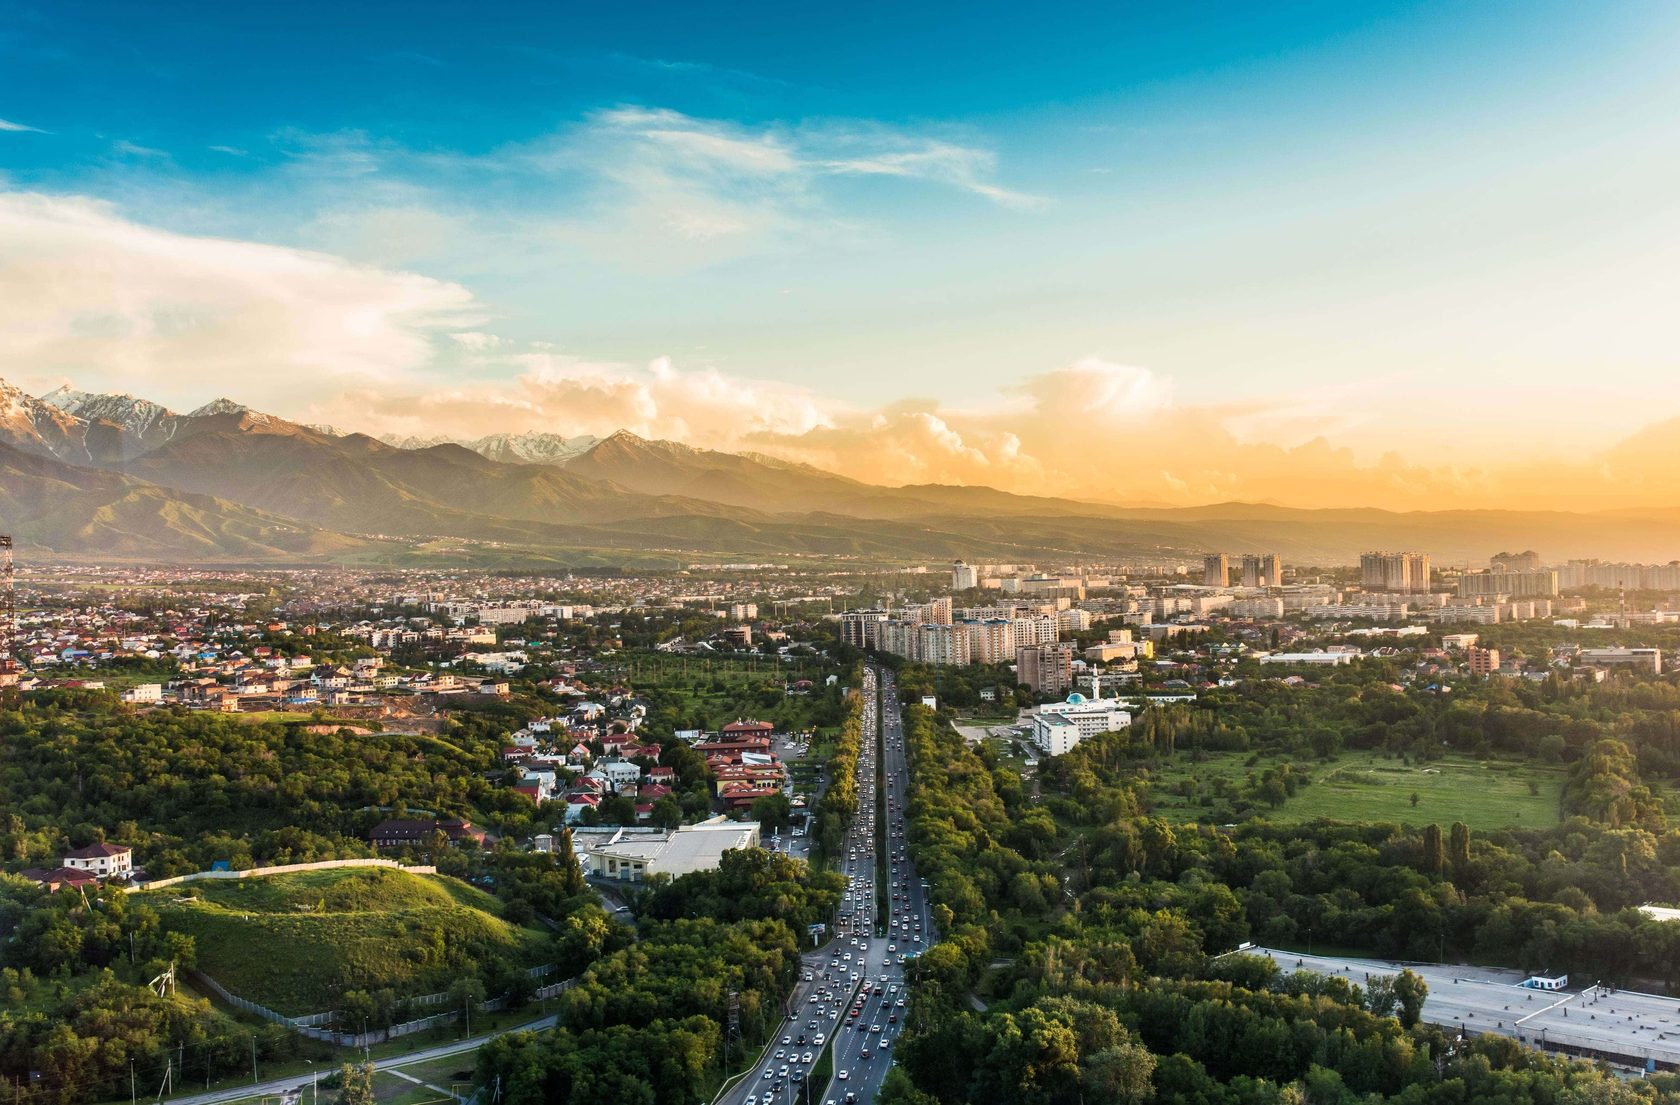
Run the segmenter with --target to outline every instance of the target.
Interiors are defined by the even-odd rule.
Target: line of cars
[[[805,989],[777,1047],[766,1050],[763,1069],[745,1085],[745,1096],[726,1099],[739,1105],[817,1105],[822,1086],[807,1083],[825,1044],[833,1048],[834,1083],[819,1105],[869,1105],[891,1064],[891,1049],[903,1025],[908,989],[903,964],[933,941],[924,890],[905,854],[906,783],[902,721],[891,671],[870,668],[865,684],[865,734],[882,733],[883,743],[867,738],[857,764],[858,814],[845,839],[838,866],[847,879],[832,943],[823,956],[806,957]],[[877,845],[886,845],[886,933],[877,935]],[[884,769],[884,817],[877,817],[877,764]],[[888,712],[878,718],[875,696],[877,681]]]

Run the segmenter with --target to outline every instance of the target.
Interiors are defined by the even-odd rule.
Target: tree
[[[375,1068],[370,1062],[361,1064],[347,1064],[342,1067],[339,1093],[337,1099],[337,1105],[375,1105],[375,1096],[373,1086]]]
[[[791,820],[791,802],[784,792],[760,797],[752,803],[750,811],[752,819],[758,821],[762,827],[778,831],[787,827]]]
[[[1463,822],[1454,822],[1450,828],[1450,840],[1447,857],[1453,869],[1457,872],[1462,872],[1469,864],[1471,855],[1470,848],[1470,830]]]
[[[1422,843],[1421,864],[1423,870],[1434,875],[1442,874],[1445,867],[1445,850],[1439,826],[1432,823],[1425,827]]]
[[[1395,997],[1398,1003],[1398,1017],[1403,1027],[1410,1028],[1417,1024],[1420,1018],[1422,1008],[1428,992],[1427,984],[1422,977],[1406,968],[1394,978],[1393,987]]]
[[[1126,1042],[1096,1051],[1083,1059],[1080,1080],[1084,1102],[1088,1105],[1131,1105],[1148,1100],[1153,1094],[1152,1078],[1155,1067],[1155,1057],[1144,1047],[1134,1042]]]
[[[681,805],[672,797],[667,795],[660,798],[654,803],[649,820],[653,825],[669,830],[681,826],[683,816]]]

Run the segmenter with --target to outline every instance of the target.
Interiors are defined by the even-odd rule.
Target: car
[[[818,1034],[813,1041],[814,1045],[820,1048],[825,1044],[826,1038],[824,1034]]]
[[[810,1052],[806,1052],[803,1056],[801,1061],[805,1064],[811,1064],[814,1060],[814,1053]]]
[[[865,1048],[860,1051],[860,1058],[864,1060],[868,1060],[872,1057],[869,1049]]]
[[[764,1080],[769,1080],[774,1077],[774,1073],[770,1068],[766,1068],[762,1076]]]
[[[879,1034],[882,1030],[882,1026],[878,1024],[871,1026],[869,1030],[872,1033]]]
[[[898,1020],[898,1016],[896,1012],[891,1014],[890,1013],[888,1020],[890,1024],[896,1024]]]
[[[791,1045],[791,1036],[784,1036],[781,1041],[784,1046]]]
[[[745,1099],[744,1105],[758,1105],[758,1098],[756,1094],[750,1095]]]
[[[775,1054],[775,1060],[781,1060],[785,1058],[786,1054],[785,1050],[778,1050]]]
[[[782,1065],[778,1073],[778,1077],[786,1078],[789,1073],[789,1067],[786,1065]]]
[[[847,1081],[849,1078],[849,1072],[843,1069],[837,1072],[836,1077],[838,1081]]]
[[[900,1008],[904,1007],[905,1003],[904,998],[900,998],[896,1000],[896,1006]]]

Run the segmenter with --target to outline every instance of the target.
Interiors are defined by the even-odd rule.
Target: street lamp
[[[317,1071],[313,1060],[306,1059],[305,1061],[311,1068],[311,1081],[312,1099],[313,1105],[319,1105],[318,1100],[318,1090]]]

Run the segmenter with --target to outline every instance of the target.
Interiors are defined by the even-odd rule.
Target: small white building
[[[674,831],[628,828],[600,831],[607,834],[603,839],[591,840],[588,832],[573,833],[585,871],[598,877],[641,882],[654,873],[674,877],[698,871],[716,869],[727,850],[760,847],[760,825],[756,822],[735,822],[720,816],[697,824],[680,827]]]

